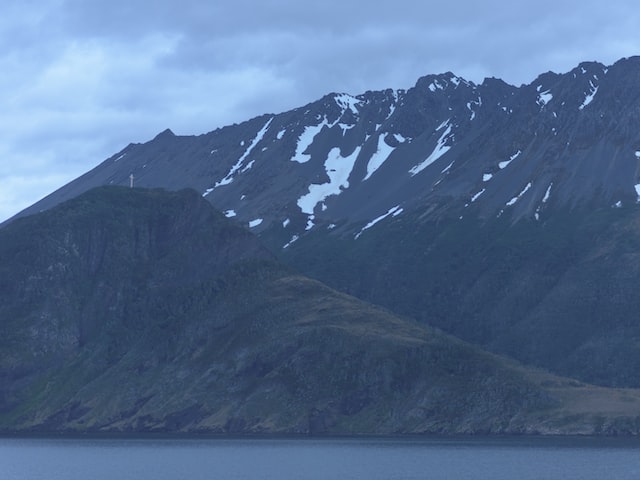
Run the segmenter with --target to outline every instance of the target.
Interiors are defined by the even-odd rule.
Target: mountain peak
[[[416,83],[415,88],[419,90],[428,91],[435,93],[439,90],[443,91],[456,88],[461,84],[468,86],[473,86],[473,83],[455,75],[451,72],[446,72],[441,74],[432,74],[421,77]]]
[[[175,135],[171,129],[167,128],[154,137],[154,140],[171,139],[169,138],[175,137]]]

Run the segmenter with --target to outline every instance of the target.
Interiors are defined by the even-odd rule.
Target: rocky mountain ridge
[[[467,214],[472,206],[474,215],[491,216],[505,213],[514,218],[539,218],[550,205],[569,207],[593,203],[607,206],[633,203],[638,199],[640,136],[632,126],[638,124],[640,58],[633,57],[608,67],[587,61],[566,74],[545,73],[528,85],[513,87],[497,79],[486,79],[480,86],[449,73],[424,76],[409,90],[367,92],[361,95],[331,94],[301,108],[275,115],[271,114],[195,137],[176,137],[169,129],[147,144],[131,145],[26,211],[40,211],[93,187],[108,184],[128,185],[131,173],[140,187],[195,188],[218,208],[259,232],[275,228],[289,240],[315,228],[344,228],[356,233],[385,215],[398,215],[423,205],[444,205],[456,215]]]

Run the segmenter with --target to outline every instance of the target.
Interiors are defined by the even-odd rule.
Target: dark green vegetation
[[[547,368],[557,373],[600,385],[640,387],[640,339],[638,279],[640,275],[640,211],[636,205],[620,208],[557,210],[546,219],[479,218],[467,211],[462,219],[450,213],[441,220],[425,219],[422,211],[404,215],[365,231],[355,242],[352,235],[338,235],[327,232],[307,236],[283,251],[284,259],[305,274],[316,278],[337,289],[383,306],[499,353],[509,355],[525,363]]]
[[[0,231],[0,431],[104,432],[108,431],[339,433],[487,432],[534,433],[637,433],[640,429],[640,392],[633,390],[604,389],[534,371],[329,288],[317,282],[295,274],[279,264],[249,232],[224,218],[196,193],[102,187],[41,214],[17,220]]]

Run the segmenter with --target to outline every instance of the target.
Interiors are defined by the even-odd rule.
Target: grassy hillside
[[[526,368],[435,330],[338,292],[292,272],[275,261],[248,231],[229,222],[195,193],[102,188],[45,213],[19,220],[0,230],[0,263],[4,280],[0,293],[0,432],[175,432],[349,434],[445,432],[456,433],[638,433],[640,409],[639,391],[602,389]]]
[[[509,355],[525,363],[547,368],[557,373],[608,386],[640,387],[640,324],[637,320],[640,302],[636,287],[640,272],[640,215],[634,205],[630,207],[556,212],[548,221],[522,220],[515,222],[508,218],[479,219],[472,216],[424,222],[420,212],[400,216],[392,221],[385,221],[366,231],[355,242],[352,235],[340,236],[326,231],[303,238],[281,253],[285,261],[302,272],[337,289],[378,304],[499,353]]]

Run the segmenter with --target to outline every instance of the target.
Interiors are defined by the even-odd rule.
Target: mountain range
[[[388,314],[415,323],[413,328],[438,329],[483,349],[562,376],[608,387],[640,387],[640,324],[637,320],[640,303],[635,287],[640,269],[640,57],[631,57],[607,66],[589,61],[564,74],[544,73],[528,85],[513,86],[492,77],[477,85],[450,73],[424,76],[409,90],[369,91],[356,96],[333,93],[300,108],[277,114],[267,114],[199,136],[176,136],[168,129],[145,144],[132,144],[4,224],[1,233],[38,212],[45,212],[99,186],[130,186],[171,190],[193,189],[233,223],[258,236],[261,256],[343,293],[383,308]],[[188,249],[198,280],[197,265],[208,255],[206,248]],[[115,297],[87,302],[85,308],[103,309]]]
[[[635,204],[638,198],[638,159],[640,155],[640,135],[637,131],[640,57],[633,57],[608,66],[585,62],[566,74],[545,73],[528,85],[513,87],[498,79],[486,79],[480,86],[449,73],[422,77],[411,90],[370,91],[360,95],[330,94],[301,108],[278,114],[268,114],[198,136],[177,137],[168,129],[146,144],[132,144],[66,186],[21,213],[34,213],[100,185],[128,185],[132,174],[137,187],[194,188],[218,208],[261,233],[273,228],[286,240],[325,228],[357,234],[385,218],[430,205],[432,211],[428,218],[471,216],[486,218],[505,215],[514,220],[529,218],[544,221],[548,209]]]

